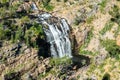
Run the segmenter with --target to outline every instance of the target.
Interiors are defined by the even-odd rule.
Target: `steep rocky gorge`
[[[3,25],[3,29],[0,27],[1,32],[0,37],[3,30],[6,35],[2,35],[0,42],[0,80],[31,80],[29,79],[36,80],[91,80],[120,80],[120,74],[119,50],[120,52],[119,44],[120,40],[119,35],[119,11],[120,5],[119,7],[120,2],[117,0],[70,0],[65,2],[62,0],[50,0],[52,1],[46,0],[50,4],[42,4],[43,0],[39,0],[35,1],[36,6],[37,4],[38,10],[33,4],[34,2],[26,0],[20,4],[17,1],[13,0],[12,5],[16,5],[20,6],[15,10],[15,13],[13,9],[13,15],[1,9],[1,12],[6,12],[6,16],[1,13],[4,16],[0,17],[0,22],[2,23],[0,26]],[[59,40],[55,43],[62,42],[58,45],[54,44],[56,48],[62,43],[64,48],[69,48],[67,42],[66,35],[70,40],[71,44],[72,58],[51,58],[50,42],[53,41],[53,37]],[[62,20],[65,20],[65,23],[69,24],[70,31],[64,26]],[[66,29],[69,34],[65,35],[60,25]],[[46,14],[51,16],[45,20],[46,17],[40,16]],[[52,30],[57,30],[52,34],[50,30],[49,26],[51,26]],[[57,36],[61,34],[63,35],[61,36],[66,38],[64,39],[60,39],[62,38]],[[58,54],[56,54],[51,56],[62,56]],[[53,52],[56,53],[57,49],[53,49]],[[45,29],[46,33],[42,30]],[[58,35],[54,35],[55,32]],[[61,55],[68,54],[64,53]],[[60,47],[59,50],[60,52]]]
[[[0,57],[1,63],[0,67],[1,67],[0,71],[1,79],[8,80],[13,79],[18,80],[23,79],[21,80],[32,79],[38,79],[36,78],[43,79],[37,75],[40,75],[47,71],[48,72],[53,69],[54,69],[54,66],[49,64],[50,59],[49,58],[43,59],[42,57],[47,57],[49,56],[50,58],[50,53],[53,53],[49,51],[50,49],[50,47],[48,43],[50,39],[44,39],[40,38],[40,39],[35,37],[36,38],[38,42],[36,42],[38,46],[38,50],[34,48],[30,47],[23,42],[18,41],[14,43],[16,44],[9,42],[11,41],[1,41],[1,52]],[[61,19],[61,21],[56,17],[52,16],[52,15],[42,11],[39,12],[41,13],[38,13],[39,11],[36,13],[37,8],[34,8],[35,6],[34,4],[32,7],[35,11],[35,15],[34,12],[31,16],[31,14],[25,14],[32,19],[30,22],[35,19],[38,24],[41,24],[41,22],[43,27],[44,25],[43,29],[47,30],[47,27],[49,27],[49,25],[46,26],[45,24],[42,23],[42,21],[44,18],[48,23],[49,24],[55,24],[55,22],[60,29],[60,26],[63,34],[63,38],[65,34],[65,36],[66,42],[68,42],[68,40],[66,36],[68,36],[67,32],[70,30],[68,30],[69,26],[65,19]],[[69,69],[71,74],[72,68],[68,69],[66,68],[74,66],[79,63],[75,63],[77,64],[70,65],[72,64],[62,65],[60,66],[63,67],[63,71],[65,66],[66,67],[65,71],[66,72],[61,74],[66,74],[67,69],[69,72]],[[72,46],[68,46],[70,43],[64,43],[66,44],[62,46],[65,47],[68,52],[65,53],[69,53],[71,57],[71,53],[70,47]],[[18,9],[16,14],[19,16],[23,11],[27,11],[26,7],[23,8],[26,10]],[[71,34],[71,39],[73,42],[74,45],[75,39]],[[42,15],[44,15],[48,16],[49,15],[53,17],[48,18],[44,16],[42,18]],[[74,60],[75,62],[78,60],[76,60],[78,56],[77,56],[73,58],[73,62]],[[65,27],[67,31],[64,32],[62,29],[62,27],[65,29]],[[30,43],[33,47],[34,47],[34,44]],[[56,54],[60,54],[62,53],[57,52]],[[61,56],[61,57],[66,56],[62,54]],[[52,80],[52,77],[49,77],[48,75],[48,79],[51,78]],[[49,32],[48,38],[51,34]],[[5,23],[6,26],[9,23]],[[16,17],[15,17],[14,20],[18,18]],[[54,77],[54,74],[53,79],[58,77]],[[23,24],[24,26],[27,24]],[[28,23],[27,26],[29,27]],[[44,33],[48,34],[47,32]],[[21,33],[24,34],[25,36],[25,33]],[[78,65],[81,66],[82,64]],[[60,68],[61,71],[62,68]],[[41,18],[36,18],[39,17]],[[69,34],[70,36],[70,31]],[[78,62],[81,63],[80,61]],[[72,74],[74,71],[73,69],[73,71]],[[64,25],[62,26],[60,25]],[[47,38],[47,34],[46,37]],[[34,39],[34,37],[32,38]],[[72,47],[74,47],[73,45]],[[68,49],[69,47],[70,49]],[[62,52],[64,53],[66,52]],[[39,56],[43,56],[41,57]],[[46,77],[45,79],[47,79]],[[16,21],[15,22],[16,24]],[[23,29],[24,31],[24,28]],[[62,41],[63,43],[63,40]],[[40,41],[42,42],[39,42]],[[58,78],[59,80],[59,77]]]

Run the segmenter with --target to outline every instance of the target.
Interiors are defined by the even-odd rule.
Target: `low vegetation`
[[[101,43],[105,48],[108,52],[111,57],[116,57],[114,58],[120,59],[120,48],[117,44],[116,46],[116,41],[114,40],[108,40],[110,39],[102,41],[101,42]]]
[[[45,38],[44,33],[42,27],[44,27],[36,22],[36,18],[31,18],[31,15],[35,15],[31,9],[26,10],[25,8],[21,8],[21,4],[27,3],[28,2],[22,2],[26,0],[17,0],[19,1],[12,4],[9,2],[13,0],[0,0],[0,48],[0,71],[2,72],[1,69],[3,69],[3,73],[1,73],[0,74],[5,74],[9,77],[11,77],[11,75],[20,74],[16,72],[21,70],[20,75],[21,75],[29,73],[32,74],[33,71],[33,75],[28,75],[29,76],[33,78],[33,80],[34,80],[34,76],[35,74],[35,79],[39,80],[48,79],[53,79],[51,80],[58,79],[63,80],[68,79],[65,77],[76,77],[77,75],[77,78],[72,78],[78,80],[80,79],[83,80],[84,77],[87,80],[115,80],[113,79],[119,80],[120,78],[119,76],[120,72],[120,46],[118,46],[115,39],[120,33],[120,8],[118,4],[119,4],[120,0],[113,0],[113,1],[112,5],[109,4],[110,0],[101,0],[101,2],[96,5],[95,3],[95,7],[99,9],[94,11],[96,11],[94,15],[87,18],[87,11],[93,10],[94,6],[94,2],[99,0],[91,0],[89,8],[88,7],[89,3],[87,2],[90,0],[72,0],[55,0],[60,6],[59,8],[59,5],[55,6],[53,0],[34,0],[37,5],[40,9],[49,12],[57,11],[53,14],[57,15],[58,12],[60,12],[59,17],[61,13],[66,13],[65,15],[63,14],[61,15],[69,19],[69,13],[70,13],[74,19],[69,22],[74,22],[70,24],[77,27],[74,28],[79,31],[79,28],[86,29],[83,27],[89,26],[93,26],[90,31],[89,31],[85,37],[85,40],[80,42],[80,43],[84,42],[82,46],[80,48],[78,53],[79,53],[80,57],[81,55],[89,58],[90,59],[86,61],[84,60],[80,60],[83,65],[81,68],[77,69],[81,64],[76,62],[74,66],[72,61],[71,58],[66,57],[62,58],[46,58],[40,57],[42,56],[46,56],[47,55],[43,53],[50,53],[50,51],[45,49],[49,47],[49,43],[44,42]],[[112,37],[113,39],[103,39],[106,32],[114,30],[113,29],[115,25],[116,29],[116,30],[113,31],[114,36]],[[9,44],[15,44],[15,48],[14,47],[7,50],[8,49],[2,51],[3,47],[6,44],[5,41]],[[77,11],[71,10],[72,11],[67,13],[67,10],[64,12],[61,11],[70,8],[67,6],[70,6],[72,10],[73,9],[77,9],[79,7],[80,11],[82,8],[83,12],[82,14],[78,9],[78,11],[78,13],[74,13],[77,12]],[[20,43],[21,45],[20,46],[25,48],[20,48],[20,53],[24,53],[23,54],[16,55],[16,52],[19,45],[15,43]],[[100,31],[98,30],[100,25],[101,28],[102,21],[100,20],[106,21],[106,24],[102,26],[104,28]],[[111,19],[109,20],[103,19],[103,15],[107,15],[109,17],[111,14]],[[9,52],[12,49],[17,49],[12,51],[13,54],[5,54]],[[61,10],[61,4],[64,5],[65,8]],[[90,60],[90,64],[86,65],[87,61],[89,62]],[[106,10],[108,6],[110,11]],[[93,39],[96,39],[95,44],[93,40]],[[25,62],[21,62],[20,60],[24,61],[25,59]],[[18,10],[19,7],[21,9],[23,10]],[[37,1],[41,2],[37,4]],[[93,23],[94,20],[97,23]],[[43,41],[43,45],[39,45],[42,43]],[[22,73],[22,68],[23,70],[24,73]],[[81,23],[85,23],[83,24],[81,26]],[[114,2],[117,1],[117,4]],[[39,55],[39,54],[43,54],[44,55]],[[75,33],[78,35],[76,31]],[[107,37],[109,38],[109,34]],[[4,45],[1,44],[2,43],[4,43]],[[19,80],[19,76],[18,79],[16,80]],[[78,54],[77,57],[79,57]],[[106,13],[108,14],[103,14]],[[100,45],[99,43],[100,40]],[[96,44],[98,45],[93,45]],[[30,57],[32,56],[33,58]],[[36,62],[34,61],[37,60]],[[29,68],[32,67],[31,69]],[[69,70],[67,69],[70,68]],[[111,34],[110,37],[111,38]],[[47,60],[48,59],[48,63]],[[1,80],[1,76],[0,77]]]
[[[51,5],[50,2],[52,0],[42,0],[43,7],[48,11],[52,11],[54,8],[55,7]]]
[[[86,50],[83,50],[86,48],[90,42],[94,35],[93,34],[93,26],[90,31],[88,33],[83,45],[81,46],[79,52],[80,50],[80,54],[87,55],[96,55],[98,53],[94,52],[94,53],[90,51]]]
[[[100,10],[102,13],[105,12],[104,8],[105,8],[108,0],[101,0],[103,1],[99,4],[100,6]]]
[[[91,24],[95,17],[96,16],[91,16],[85,21],[89,24]]]
[[[39,75],[38,78],[39,79],[45,78],[46,77],[50,75],[50,76],[53,75],[57,77],[59,76],[60,79],[64,79],[66,76],[66,74],[62,74],[62,71],[61,71],[63,67],[68,66],[70,66],[72,64],[72,60],[71,59],[67,57],[62,57],[64,58],[51,58],[50,61],[49,65],[52,67],[54,67],[48,71],[44,73]]]
[[[104,27],[100,32],[100,34],[104,35],[106,32],[111,30],[114,24],[112,21],[108,21],[105,25]]]
[[[4,5],[1,7],[0,8],[1,11],[0,16],[1,21],[0,26],[0,40],[4,40],[3,41],[5,40],[13,42],[13,43],[18,42],[23,42],[27,44],[28,46],[37,47],[37,43],[36,45],[37,39],[41,38],[42,39],[44,38],[43,34],[42,27],[41,25],[36,23],[35,21],[31,21],[31,18],[27,16],[29,15],[24,14],[21,14],[17,13],[17,10],[19,6],[19,3],[14,5],[9,5],[9,7]],[[6,3],[7,3],[7,0],[2,0],[1,4]],[[20,18],[16,18],[17,15]]]
[[[119,34],[120,30],[120,8],[116,5],[115,4],[112,8],[112,10],[108,13],[112,16],[111,21],[117,23],[118,25],[117,29],[115,31],[115,36],[114,34],[115,37]]]

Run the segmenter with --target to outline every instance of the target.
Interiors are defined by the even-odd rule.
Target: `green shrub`
[[[114,24],[112,21],[110,21],[106,23],[104,28],[100,31],[100,34],[104,35],[107,31],[110,31]]]
[[[49,4],[51,0],[42,0],[42,2],[44,6],[44,7],[48,5]]]
[[[18,9],[19,4],[9,6],[7,3],[6,6],[5,5],[4,3],[2,7],[0,7],[0,18],[12,17],[13,15],[15,15],[16,11]],[[6,7],[7,6],[7,7]]]
[[[85,21],[89,24],[93,21],[94,17],[95,16],[92,16],[90,17]]]
[[[53,11],[54,8],[55,7],[49,4],[46,6],[45,5],[45,9],[48,11]]]
[[[62,0],[57,0],[55,1],[60,2]]]
[[[11,30],[10,29],[6,29],[5,31],[4,29],[4,35],[5,39],[10,40],[11,36]]]
[[[106,75],[105,73],[102,80],[110,80],[110,74],[106,73]]]
[[[67,2],[69,0],[64,0],[64,2]]]
[[[85,22],[86,15],[84,14],[80,16],[76,16],[74,23],[75,25],[79,25],[80,23]]]
[[[110,12],[108,13],[112,16],[111,21],[116,22],[119,26],[120,24],[120,8],[116,5],[114,5],[114,6]]]
[[[114,22],[118,24],[118,26],[116,30],[115,31],[115,36],[114,34],[115,37],[119,34],[120,30],[120,8],[116,5],[114,5],[112,9],[109,13],[112,17],[111,20],[111,22]]]
[[[6,9],[4,8],[0,8],[0,18],[4,18],[6,15]]]
[[[9,6],[8,11],[9,9],[9,13],[8,13],[10,17],[16,14],[16,10],[18,9],[18,4],[17,4],[13,6]]]
[[[75,25],[79,25],[79,24],[81,21],[76,18],[74,23]]]
[[[23,31],[21,27],[18,27],[18,28],[15,34],[15,38],[14,42],[21,41],[22,39],[23,41],[22,36]]]
[[[0,24],[0,40],[4,40],[5,39],[9,40],[11,35],[11,30],[9,29],[3,29],[3,24]]]
[[[89,44],[91,39],[92,39],[93,35],[93,26],[90,31],[89,31],[84,43],[80,48],[79,51],[80,54],[91,55],[97,54],[92,52],[91,51],[85,50],[84,50],[88,45]]]
[[[21,25],[26,24],[24,23],[29,23],[30,22],[30,18],[27,16],[23,16],[20,20]]]
[[[118,26],[114,33],[115,33],[114,36],[114,37],[118,37],[116,36],[119,35],[120,29],[120,25],[118,25]]]
[[[116,5],[115,4],[110,12],[109,10],[109,14],[113,17],[114,17],[119,14],[119,10],[120,10],[118,6]]]
[[[64,65],[71,64],[72,63],[71,59],[67,57],[62,57],[64,58],[51,58],[50,63],[50,65],[55,66]]]
[[[1,3],[5,3],[10,1],[9,0],[0,0]]]
[[[103,12],[104,12],[104,8],[106,7],[107,1],[108,0],[101,0],[103,1],[99,4],[100,6],[100,11]]]
[[[84,43],[85,43],[85,46],[89,46],[87,45],[89,44],[91,39],[92,39],[93,35],[93,26],[90,31],[88,33]]]
[[[114,40],[110,40],[108,39],[104,41],[101,41],[101,45],[102,43],[103,47],[105,47],[105,48],[108,52],[111,57],[113,57],[120,58],[120,48],[117,44],[116,46],[116,41]]]
[[[87,55],[93,55],[96,54],[92,52],[87,50],[82,50],[81,48],[80,53],[80,54]]]
[[[42,26],[38,24],[34,24],[30,29],[26,30],[25,36],[24,36],[26,43],[28,46],[32,45],[33,47],[37,47],[37,46],[36,42],[37,38],[44,38],[42,27]]]
[[[3,39],[5,35],[4,36],[4,31],[2,27],[0,27],[0,40],[2,40]]]

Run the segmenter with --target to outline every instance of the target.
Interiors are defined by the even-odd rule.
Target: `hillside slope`
[[[120,0],[21,0],[1,0],[0,3],[0,80],[120,80]],[[60,59],[61,58],[52,58],[47,55],[41,53],[45,53],[49,52],[48,47],[49,45],[46,43],[44,33],[41,25],[36,22],[36,15],[45,12],[51,13],[52,16],[60,18],[65,18],[68,22],[71,28],[71,32],[70,36],[71,40],[73,58],[68,58],[64,57]],[[39,11],[35,11],[31,9],[31,4],[34,2],[39,9]]]

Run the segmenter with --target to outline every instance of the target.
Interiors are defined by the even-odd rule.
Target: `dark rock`
[[[80,55],[74,55],[72,59],[73,63],[73,65],[72,66],[76,68],[74,69],[78,69],[84,66],[88,66],[90,63],[90,58],[86,56]]]
[[[29,0],[24,0],[24,2],[29,2]]]
[[[40,45],[39,48],[38,55],[39,57],[42,56],[45,58],[48,57],[50,57],[50,44],[45,41],[46,40],[41,39],[37,39],[37,44]]]
[[[31,19],[37,18],[37,16],[33,15],[29,15],[27,16]]]
[[[13,72],[11,73],[5,74],[4,76],[4,80],[20,80],[20,73],[18,72]]]
[[[101,80],[110,80],[110,76],[107,72],[103,77],[103,79]]]
[[[3,6],[8,7],[9,7],[9,2],[5,2],[7,3],[0,3],[0,7],[5,7]]]
[[[32,76],[31,75],[27,73],[24,78],[24,80],[34,80]]]
[[[13,51],[17,49],[18,48],[18,44],[16,44],[9,50],[12,51]]]
[[[2,41],[0,41],[0,47],[2,47]]]

